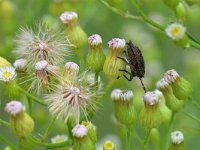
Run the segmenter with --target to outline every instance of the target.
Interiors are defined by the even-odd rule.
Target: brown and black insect
[[[127,51],[124,51],[125,55],[126,58],[118,57],[120,59],[127,63],[125,64],[127,65],[131,68],[130,69],[131,72],[130,72],[125,69],[126,70],[119,70],[122,71],[130,75],[129,79],[126,75],[122,75],[129,81],[132,81],[133,77],[135,77],[135,76],[139,78],[143,87],[143,88],[146,94],[146,89],[142,81],[143,76],[144,78],[145,70],[145,65],[143,57],[141,52],[139,48],[133,44],[131,40],[127,43]]]

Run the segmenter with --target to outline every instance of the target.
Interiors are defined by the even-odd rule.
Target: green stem
[[[181,111],[181,112],[190,118],[200,123],[200,119],[192,115],[191,114],[184,111]]]
[[[51,130],[56,119],[55,116],[51,121],[47,128],[41,141],[43,141],[41,142],[45,141],[48,135]]]
[[[84,66],[85,66],[84,62],[84,58],[83,53],[81,50],[76,50],[76,52],[79,58],[80,62],[80,70],[84,70]]]
[[[16,150],[15,146],[5,138],[1,136],[0,135],[0,140],[5,143],[5,144],[10,146],[12,149],[12,150]]]
[[[43,100],[39,98],[34,96],[22,88],[18,86],[17,85],[18,90],[23,93],[27,96],[32,100],[42,105],[47,106],[47,103]]]
[[[196,42],[192,39],[189,38],[189,42],[191,45],[193,47],[197,49],[200,49],[200,44]]]
[[[28,96],[27,95],[27,99],[28,107],[29,115],[32,116],[32,102]]]
[[[5,121],[1,119],[0,120],[0,124],[2,124],[6,126],[10,126],[10,123]]]
[[[200,104],[194,100],[190,97],[189,99],[191,102],[193,106],[195,106],[199,111],[200,109]]]
[[[69,146],[71,143],[71,141],[67,141],[59,143],[54,144],[50,143],[40,142],[40,139],[36,138],[35,136],[31,136],[31,141],[37,145],[44,147],[48,149],[61,148],[59,147]]]
[[[126,148],[127,150],[131,150],[131,126],[126,126],[127,130],[127,141]]]
[[[147,145],[150,134],[150,129],[148,129],[146,135],[146,136],[142,145],[140,149],[140,150],[144,150],[146,145]]]

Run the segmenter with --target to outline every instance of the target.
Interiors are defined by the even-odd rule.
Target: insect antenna
[[[139,78],[142,85],[145,93],[146,93],[146,89],[143,82],[141,78]]]

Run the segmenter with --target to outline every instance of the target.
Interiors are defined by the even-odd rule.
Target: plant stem
[[[148,129],[146,133],[146,136],[142,145],[140,149],[140,150],[144,150],[149,138],[150,134],[150,129]]]
[[[200,123],[200,119],[192,115],[191,114],[184,111],[181,111],[181,112],[190,118]]]
[[[7,125],[5,126],[10,126],[10,123],[1,119],[0,120],[0,124]]]
[[[12,150],[16,150],[15,146],[5,138],[1,136],[0,135],[0,140],[11,147]]]
[[[197,49],[200,49],[200,44],[196,42],[192,39],[189,38],[189,42],[191,45],[193,47]]]
[[[71,144],[71,141],[67,141],[59,143],[54,144],[50,143],[40,142],[40,139],[36,138],[35,136],[31,136],[31,141],[37,145],[42,146],[48,149],[60,148],[61,147],[67,146]]]
[[[23,93],[27,96],[32,100],[42,105],[47,106],[47,103],[43,100],[39,98],[34,96],[19,86],[17,86],[18,90]]]
[[[32,113],[32,102],[27,95],[28,108],[29,114],[31,117]]]
[[[131,150],[131,126],[126,126],[127,130],[127,142],[126,146],[127,150]]]
[[[84,62],[83,52],[80,50],[76,50],[77,56],[79,57],[80,63],[80,70],[83,70],[85,65]]]
[[[199,111],[200,109],[200,104],[194,100],[190,97],[189,99],[191,102],[193,106],[195,106]]]
[[[50,131],[51,130],[54,123],[56,119],[55,116],[51,121],[47,128],[41,141],[41,142],[45,141]]]

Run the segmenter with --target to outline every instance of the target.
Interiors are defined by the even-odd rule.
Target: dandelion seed
[[[14,80],[16,76],[15,68],[14,68],[10,66],[6,66],[8,67],[0,68],[0,80],[5,81],[3,82],[8,82]]]
[[[175,22],[177,23],[170,24],[165,30],[166,34],[171,38],[174,40],[179,40],[183,38],[185,34],[186,30],[186,29],[182,24]]]

